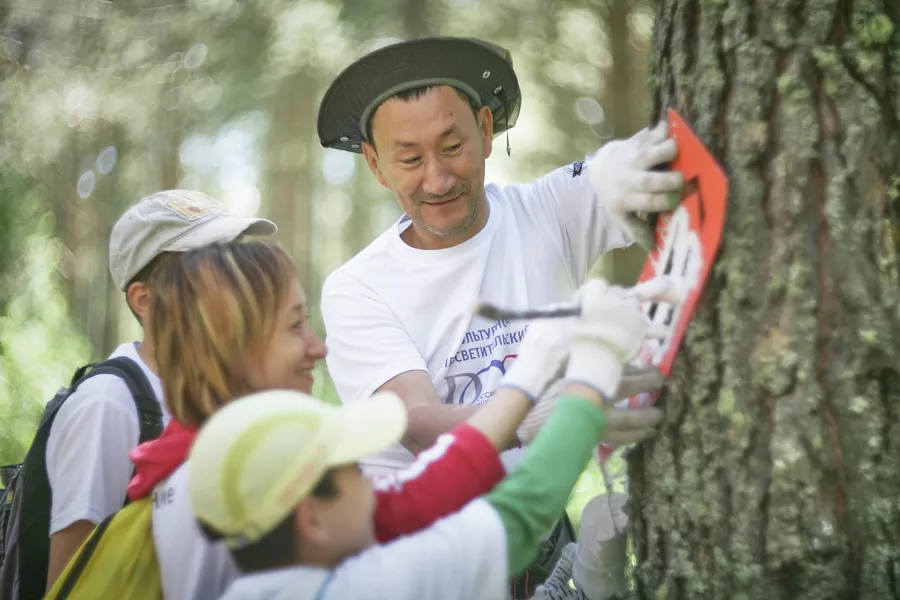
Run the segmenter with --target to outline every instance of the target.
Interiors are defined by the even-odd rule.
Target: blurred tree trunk
[[[668,417],[660,435],[631,454],[631,517],[638,597],[668,599],[880,599],[900,597],[900,301],[897,228],[900,223],[900,116],[900,10],[894,2],[774,2],[659,0],[656,20],[654,118],[660,118],[669,106],[679,111],[725,167],[731,184],[723,249],[693,319],[662,403]]]
[[[630,32],[628,20],[630,0],[608,0],[606,22],[612,60],[612,68],[607,80],[606,105],[616,139],[625,139],[648,125],[646,115],[646,92],[645,79],[647,71],[647,58],[637,53],[630,42]],[[631,246],[611,251],[601,257],[597,269],[610,282],[621,285],[631,285],[637,281],[648,253],[636,243]]]
[[[407,39],[412,39],[424,36],[429,34],[430,28],[428,23],[429,11],[429,4],[428,0],[401,0],[401,15],[403,26],[403,30]]]
[[[62,244],[59,268],[63,278],[63,288],[73,321],[79,331],[84,331],[80,313],[76,305],[80,291],[76,251],[78,250],[79,236],[76,232],[77,226],[75,221],[78,209],[76,185],[79,177],[76,160],[78,153],[78,132],[71,129],[67,132],[66,150],[61,151],[56,161],[41,172],[41,182],[47,191],[47,196],[50,200],[54,215],[55,228],[54,235]]]
[[[114,224],[125,210],[138,199],[129,197],[129,191],[123,183],[122,171],[116,163],[110,172],[104,176],[101,199],[104,201],[98,205],[102,239],[107,243],[106,251],[101,254],[106,260],[97,273],[97,291],[103,290],[103,301],[104,311],[100,316],[103,328],[102,342],[100,355],[106,358],[122,340],[120,336],[120,325],[123,319],[130,320],[134,318],[129,310],[125,310],[124,295],[115,285],[109,273],[108,243]],[[129,150],[126,133],[121,126],[114,126],[107,145],[116,149],[117,157],[125,155]]]
[[[377,233],[373,231],[374,206],[383,201],[395,202],[393,198],[383,199],[385,191],[379,186],[373,195],[372,176],[363,158],[355,158],[355,177],[352,183],[350,196],[352,209],[344,230],[345,257],[349,259],[370,243]]]
[[[313,186],[318,179],[315,168],[315,152],[318,147],[315,126],[317,107],[315,94],[311,91],[318,89],[318,84],[312,76],[301,69],[282,80],[270,100],[270,127],[268,132],[266,151],[265,194],[268,205],[268,216],[274,220],[279,229],[277,240],[288,250],[295,262],[299,280],[306,290],[317,289],[312,287]]]

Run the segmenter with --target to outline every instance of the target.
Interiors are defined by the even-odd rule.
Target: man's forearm
[[[408,421],[406,433],[401,441],[402,445],[415,455],[430,447],[441,434],[448,432],[461,422],[465,421],[475,413],[479,407],[470,405],[426,404],[407,407]]]

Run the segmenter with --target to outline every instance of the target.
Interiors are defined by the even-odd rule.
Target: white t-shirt
[[[60,408],[52,425],[48,440],[45,460],[52,496],[50,536],[78,521],[87,520],[97,524],[122,507],[133,469],[129,453],[139,442],[140,428],[137,410],[127,384],[120,378],[113,375],[97,375],[83,382]],[[150,370],[137,353],[137,342],[121,344],[109,357],[125,356],[137,363],[146,376],[158,400],[163,398],[162,384],[158,376]],[[163,426],[168,423],[169,415],[162,402]]]
[[[485,187],[491,213],[484,228],[465,243],[442,250],[416,250],[401,240],[400,234],[409,223],[406,217],[328,277],[323,287],[322,308],[327,335],[327,364],[343,403],[364,400],[391,378],[411,370],[427,370],[444,404],[481,404],[490,398],[514,359],[528,323],[523,321],[493,321],[470,314],[475,301],[482,300],[504,307],[525,308],[570,300],[599,256],[605,251],[631,243],[598,202],[585,172],[589,165],[577,163],[558,169],[529,184]],[[413,455],[399,444],[382,454],[362,461],[369,468],[399,468],[412,461]],[[509,469],[518,459],[519,449],[504,453],[504,462]]]
[[[499,515],[488,502],[479,499],[472,502],[457,513],[439,521],[421,532],[373,548],[343,562],[333,571],[308,567],[297,567],[246,575],[236,579],[221,600],[385,600],[421,600],[430,599],[453,600],[506,600],[509,591],[506,534]]]
[[[214,600],[219,598],[239,572],[224,544],[220,542],[210,542],[202,533],[194,515],[188,492],[188,470],[185,464],[174,471],[170,477],[154,487],[151,523],[157,559],[159,565],[164,598],[168,600]]]

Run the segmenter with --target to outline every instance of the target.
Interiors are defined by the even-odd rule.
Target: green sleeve
[[[571,396],[562,396],[558,401],[550,417],[526,453],[520,464],[485,498],[501,516],[507,536],[510,577],[516,576],[536,558],[540,539],[547,533],[563,512],[571,491],[606,429],[606,415],[603,409],[587,399]]]

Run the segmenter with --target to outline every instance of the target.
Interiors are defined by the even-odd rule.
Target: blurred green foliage
[[[141,333],[108,275],[107,242],[112,224],[127,206],[155,190],[176,187],[198,189],[217,197],[238,213],[270,216],[280,227],[278,241],[293,255],[318,328],[318,293],[325,276],[367,244],[400,214],[395,201],[374,181],[362,158],[320,148],[315,131],[315,109],[330,80],[356,57],[390,41],[428,34],[468,35],[489,39],[511,49],[525,97],[518,126],[510,132],[511,157],[500,146],[488,162],[488,179],[502,182],[527,181],[561,164],[582,159],[611,137],[629,135],[646,124],[645,76],[653,12],[650,4],[639,0],[388,0],[376,3],[359,0],[134,0],[127,2],[64,0],[0,0],[0,213],[0,464],[21,460],[45,403],[80,364],[106,356],[116,345]],[[323,363],[317,374],[316,395],[334,402],[338,400]]]

